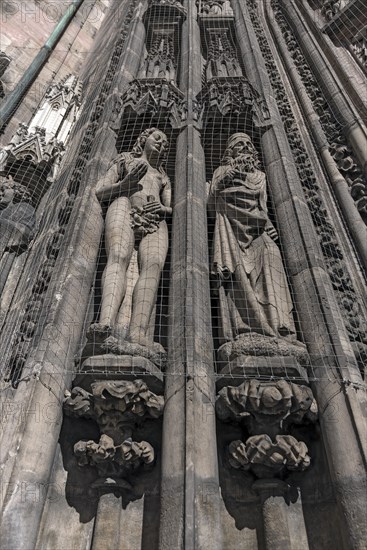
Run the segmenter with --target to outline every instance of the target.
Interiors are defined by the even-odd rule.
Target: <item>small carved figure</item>
[[[107,173],[97,184],[96,195],[101,202],[108,201],[109,205],[106,216],[105,227],[106,250],[108,258],[102,281],[102,300],[99,324],[92,327],[93,331],[108,337],[115,327],[117,316],[125,295],[127,286],[127,271],[134,249],[136,249],[139,268],[139,276],[133,291],[131,319],[129,329],[129,341],[144,346],[153,346],[153,338],[146,335],[155,304],[161,273],[165,262],[168,249],[168,230],[165,218],[171,214],[171,187],[170,182],[162,166],[168,147],[167,135],[155,128],[150,128],[142,133],[135,144],[131,153],[122,153],[114,161]]]
[[[201,2],[196,2],[200,5],[202,14],[206,15],[215,16],[233,16],[233,12],[231,8],[229,0],[204,0]]]
[[[344,0],[323,0],[322,6],[321,9],[321,13],[329,20],[330,20],[339,12],[344,8],[348,1]]]
[[[295,340],[295,329],[292,313],[293,307],[279,249],[274,240],[277,236],[276,230],[269,219],[267,208],[266,176],[259,168],[258,156],[250,137],[244,133],[233,134],[229,140],[221,166],[215,172],[210,186],[209,201],[209,212],[216,217],[214,236],[212,262],[212,271],[219,283],[220,323],[220,343],[229,342],[246,333],[257,333],[264,336]]]
[[[0,251],[7,249],[13,251],[22,251],[27,245],[32,237],[36,223],[35,214],[35,209],[32,203],[32,199],[30,194],[26,187],[14,182],[11,177],[7,178],[1,176],[0,183]]]

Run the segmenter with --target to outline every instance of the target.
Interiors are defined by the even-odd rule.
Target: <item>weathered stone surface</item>
[[[225,364],[243,356],[252,356],[257,358],[274,357],[293,357],[302,365],[307,366],[310,361],[305,345],[299,342],[294,342],[279,338],[264,336],[260,334],[252,333],[241,335],[234,340],[221,345],[218,351],[218,356],[219,362]]]
[[[305,3],[207,0],[89,0],[82,3],[88,8],[108,8],[93,50],[79,70],[90,44],[81,38],[85,30],[91,37],[100,24],[75,17],[60,44],[67,44],[68,53],[57,50],[34,86],[50,80],[52,71],[63,78],[72,72],[84,82],[85,99],[51,188],[17,168],[52,154],[47,134],[66,135],[60,126],[57,84],[28,129],[22,125],[12,144],[14,181],[22,186],[27,205],[38,210],[39,229],[19,227],[17,205],[4,190],[0,240],[13,239],[0,258],[1,349],[5,372],[1,385],[5,411],[1,439],[1,472],[6,491],[1,491],[1,545],[10,550],[55,549],[96,550],[102,548],[169,550],[243,548],[254,550],[365,549],[364,420],[361,407],[365,305],[358,247],[353,247],[357,226],[345,226],[344,213],[364,208],[364,194],[351,150],[363,161],[363,131],[353,105],[361,107],[340,75],[355,73],[328,66],[325,42],[305,14]],[[214,218],[207,220],[207,181],[229,168],[220,160],[231,135],[234,149],[244,145],[247,167],[233,165],[224,191],[234,196],[225,203],[226,238],[217,237]],[[2,46],[13,60],[2,77],[6,94],[12,70],[21,75],[52,26],[23,25],[16,40],[2,32]],[[27,124],[36,105],[33,88],[9,126],[14,134],[19,122]],[[20,21],[36,4],[28,0],[10,17],[11,3],[3,3],[6,23]],[[167,156],[163,166],[150,161],[151,148],[167,143]],[[210,266],[209,253],[213,240],[226,260]],[[173,188],[172,200],[163,201],[162,181],[169,177]],[[261,236],[261,247],[241,246],[245,225],[253,243]],[[346,130],[348,143],[340,142],[340,127],[332,122],[330,107]],[[155,267],[143,276],[145,251]],[[346,190],[349,198],[339,214],[338,203]],[[16,41],[31,32],[35,35],[27,45]],[[352,55],[344,49],[342,63],[354,63]],[[155,240],[163,222],[167,224],[164,239]],[[279,15],[279,5],[288,13],[287,27]],[[335,197],[327,181],[344,191]],[[36,3],[43,14],[52,2]],[[4,168],[12,155],[7,153],[0,158]],[[264,168],[254,164],[254,147]],[[228,278],[228,259],[232,252],[233,267]],[[219,218],[218,195],[212,212]],[[167,207],[164,221],[156,207]],[[63,392],[67,392],[62,426]],[[126,209],[115,206],[126,198]],[[118,196],[126,183],[127,194]]]
[[[151,444],[145,441],[138,442],[133,440],[133,434],[140,425],[148,419],[157,419],[162,415],[164,403],[163,397],[155,395],[142,380],[136,379],[131,381],[121,380],[109,380],[92,382],[91,387],[91,393],[80,387],[74,387],[71,393],[67,391],[64,402],[64,410],[67,415],[96,421],[100,431],[99,441],[85,439],[78,441],[74,444],[74,454],[80,467],[90,466],[95,468],[98,475],[91,485],[91,490],[99,490],[105,492],[111,491],[115,494],[133,490],[130,477],[134,472],[142,467],[148,467],[153,465],[155,458],[155,452]]]

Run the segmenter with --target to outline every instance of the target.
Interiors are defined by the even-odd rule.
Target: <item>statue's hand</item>
[[[226,173],[220,181],[218,186],[219,190],[224,189],[231,186],[232,185],[234,185],[234,181],[233,181],[236,177],[240,176],[244,177],[242,173],[237,169],[235,168],[230,168]]]
[[[127,174],[125,180],[127,180],[129,184],[137,185],[139,182],[145,175],[147,173],[148,167],[147,163],[143,162],[141,162],[133,167],[131,171]]]
[[[271,226],[266,227],[266,232],[272,240],[276,241],[279,239],[278,234],[275,228],[271,224]]]
[[[172,209],[169,207],[164,206],[158,201],[154,201],[147,203],[143,208],[146,213],[154,214],[158,214],[163,217],[172,213]]]

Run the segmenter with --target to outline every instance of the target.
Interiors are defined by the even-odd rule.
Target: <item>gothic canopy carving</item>
[[[138,115],[150,114],[169,119],[173,127],[178,127],[183,119],[185,114],[184,94],[178,89],[174,83],[164,78],[143,78],[132,82],[127,90],[122,97],[122,103],[124,107],[124,112],[132,111]]]

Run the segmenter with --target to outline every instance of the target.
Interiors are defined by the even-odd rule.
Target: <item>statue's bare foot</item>
[[[89,342],[98,343],[103,343],[107,338],[111,336],[112,332],[112,327],[108,325],[104,325],[99,323],[94,323],[96,324],[92,324],[88,330],[86,335]]]
[[[149,348],[153,350],[157,353],[165,353],[165,349],[159,343],[153,342],[148,338],[144,335],[140,334],[131,334],[128,339],[129,342],[134,344],[138,344],[145,347]]]

